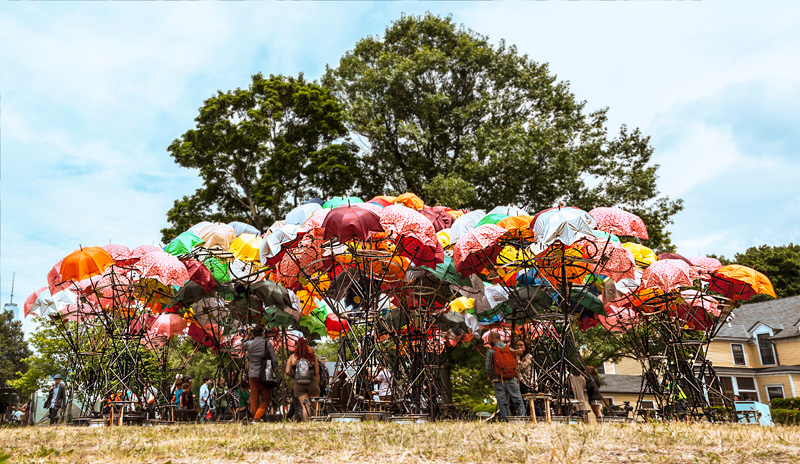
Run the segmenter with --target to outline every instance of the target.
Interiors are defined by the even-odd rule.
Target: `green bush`
[[[800,425],[800,410],[780,409],[771,409],[771,413],[773,422],[777,424],[788,425]]]
[[[796,397],[794,398],[777,398],[772,400],[770,404],[772,408],[777,409],[796,410],[800,410],[800,397]]]

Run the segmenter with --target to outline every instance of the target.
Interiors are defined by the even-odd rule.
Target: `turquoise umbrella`
[[[485,216],[477,223],[476,227],[487,224],[496,224],[502,220],[511,216],[504,214],[496,213],[494,214],[490,214]]]
[[[423,268],[431,272],[441,280],[447,282],[460,286],[466,286],[470,285],[469,279],[465,279],[456,271],[454,262],[452,258],[448,256],[444,256],[444,262],[437,264],[435,268],[431,268],[423,265]]]
[[[323,204],[323,208],[335,208],[339,206],[344,206],[356,204],[365,202],[361,199],[353,196],[347,197],[340,196],[338,197],[334,197],[329,200]]]

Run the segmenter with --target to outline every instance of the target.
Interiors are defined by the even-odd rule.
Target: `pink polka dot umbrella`
[[[438,239],[435,228],[429,219],[420,213],[410,208],[400,205],[392,205],[383,209],[380,214],[380,224],[386,231],[390,232],[399,245],[399,254],[407,257],[417,264],[434,267],[438,263],[444,262],[444,255],[442,246]]]
[[[694,279],[699,279],[699,275],[692,267],[682,260],[674,259],[667,259],[658,261],[648,266],[642,275],[642,283],[645,288],[657,288],[665,292],[669,292],[681,287],[692,287]]]
[[[177,314],[165,312],[159,315],[153,323],[149,330],[149,332],[156,336],[162,336],[171,337],[175,335],[179,335],[183,333],[187,327],[187,325],[183,317]]]
[[[456,271],[460,273],[465,277],[469,275],[483,270],[487,263],[493,263],[497,258],[503,247],[498,243],[498,239],[504,235],[507,231],[502,227],[492,224],[485,224],[469,231],[464,236],[459,239],[454,248],[453,255]]]
[[[648,239],[648,232],[642,219],[636,215],[616,207],[597,207],[588,212],[597,221],[597,229],[613,234],[637,237],[643,239]]]
[[[189,278],[186,267],[175,257],[160,250],[145,254],[134,266],[140,271],[142,278],[152,278],[165,285],[183,285]]]
[[[717,270],[722,267],[722,263],[718,259],[709,257],[693,257],[688,259],[696,269],[700,271],[713,272]]]

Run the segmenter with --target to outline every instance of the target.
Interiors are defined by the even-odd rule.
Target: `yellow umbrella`
[[[449,228],[447,229],[443,229],[438,232],[437,233],[437,237],[439,241],[443,248],[448,248],[450,245],[450,230]]]
[[[235,258],[245,262],[260,262],[260,258],[259,251],[263,240],[261,237],[248,233],[243,233],[232,242],[229,248],[229,251],[234,252]]]
[[[636,265],[645,268],[656,261],[657,258],[653,250],[642,245],[630,242],[628,242],[621,245],[631,251],[635,259]]]
[[[392,202],[398,204],[402,204],[410,208],[417,210],[421,210],[425,206],[424,201],[415,194],[410,192],[407,192],[402,194],[395,198]]]
[[[461,296],[457,298],[450,303],[450,310],[456,312],[463,313],[470,309],[474,308],[474,299]]]

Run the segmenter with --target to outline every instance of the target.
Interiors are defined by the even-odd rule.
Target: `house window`
[[[766,389],[769,401],[771,401],[776,398],[785,398],[782,384],[776,386],[767,386]]]
[[[758,396],[756,385],[754,379],[750,377],[736,377],[737,389],[738,390],[737,394],[741,401],[759,401]]]
[[[730,399],[733,400],[735,394],[732,379],[731,377],[724,376],[720,376],[719,378],[723,393]]]
[[[776,364],[776,362],[773,344],[768,333],[764,333],[762,334],[758,334],[757,337],[759,347],[759,351],[761,358],[761,365],[772,365]]]
[[[743,345],[741,344],[731,344],[731,348],[733,356],[734,365],[747,365],[746,360],[744,352]]]
[[[597,369],[598,374],[602,374],[604,375],[606,374],[605,367],[605,363],[601,363],[597,368],[596,371]]]

